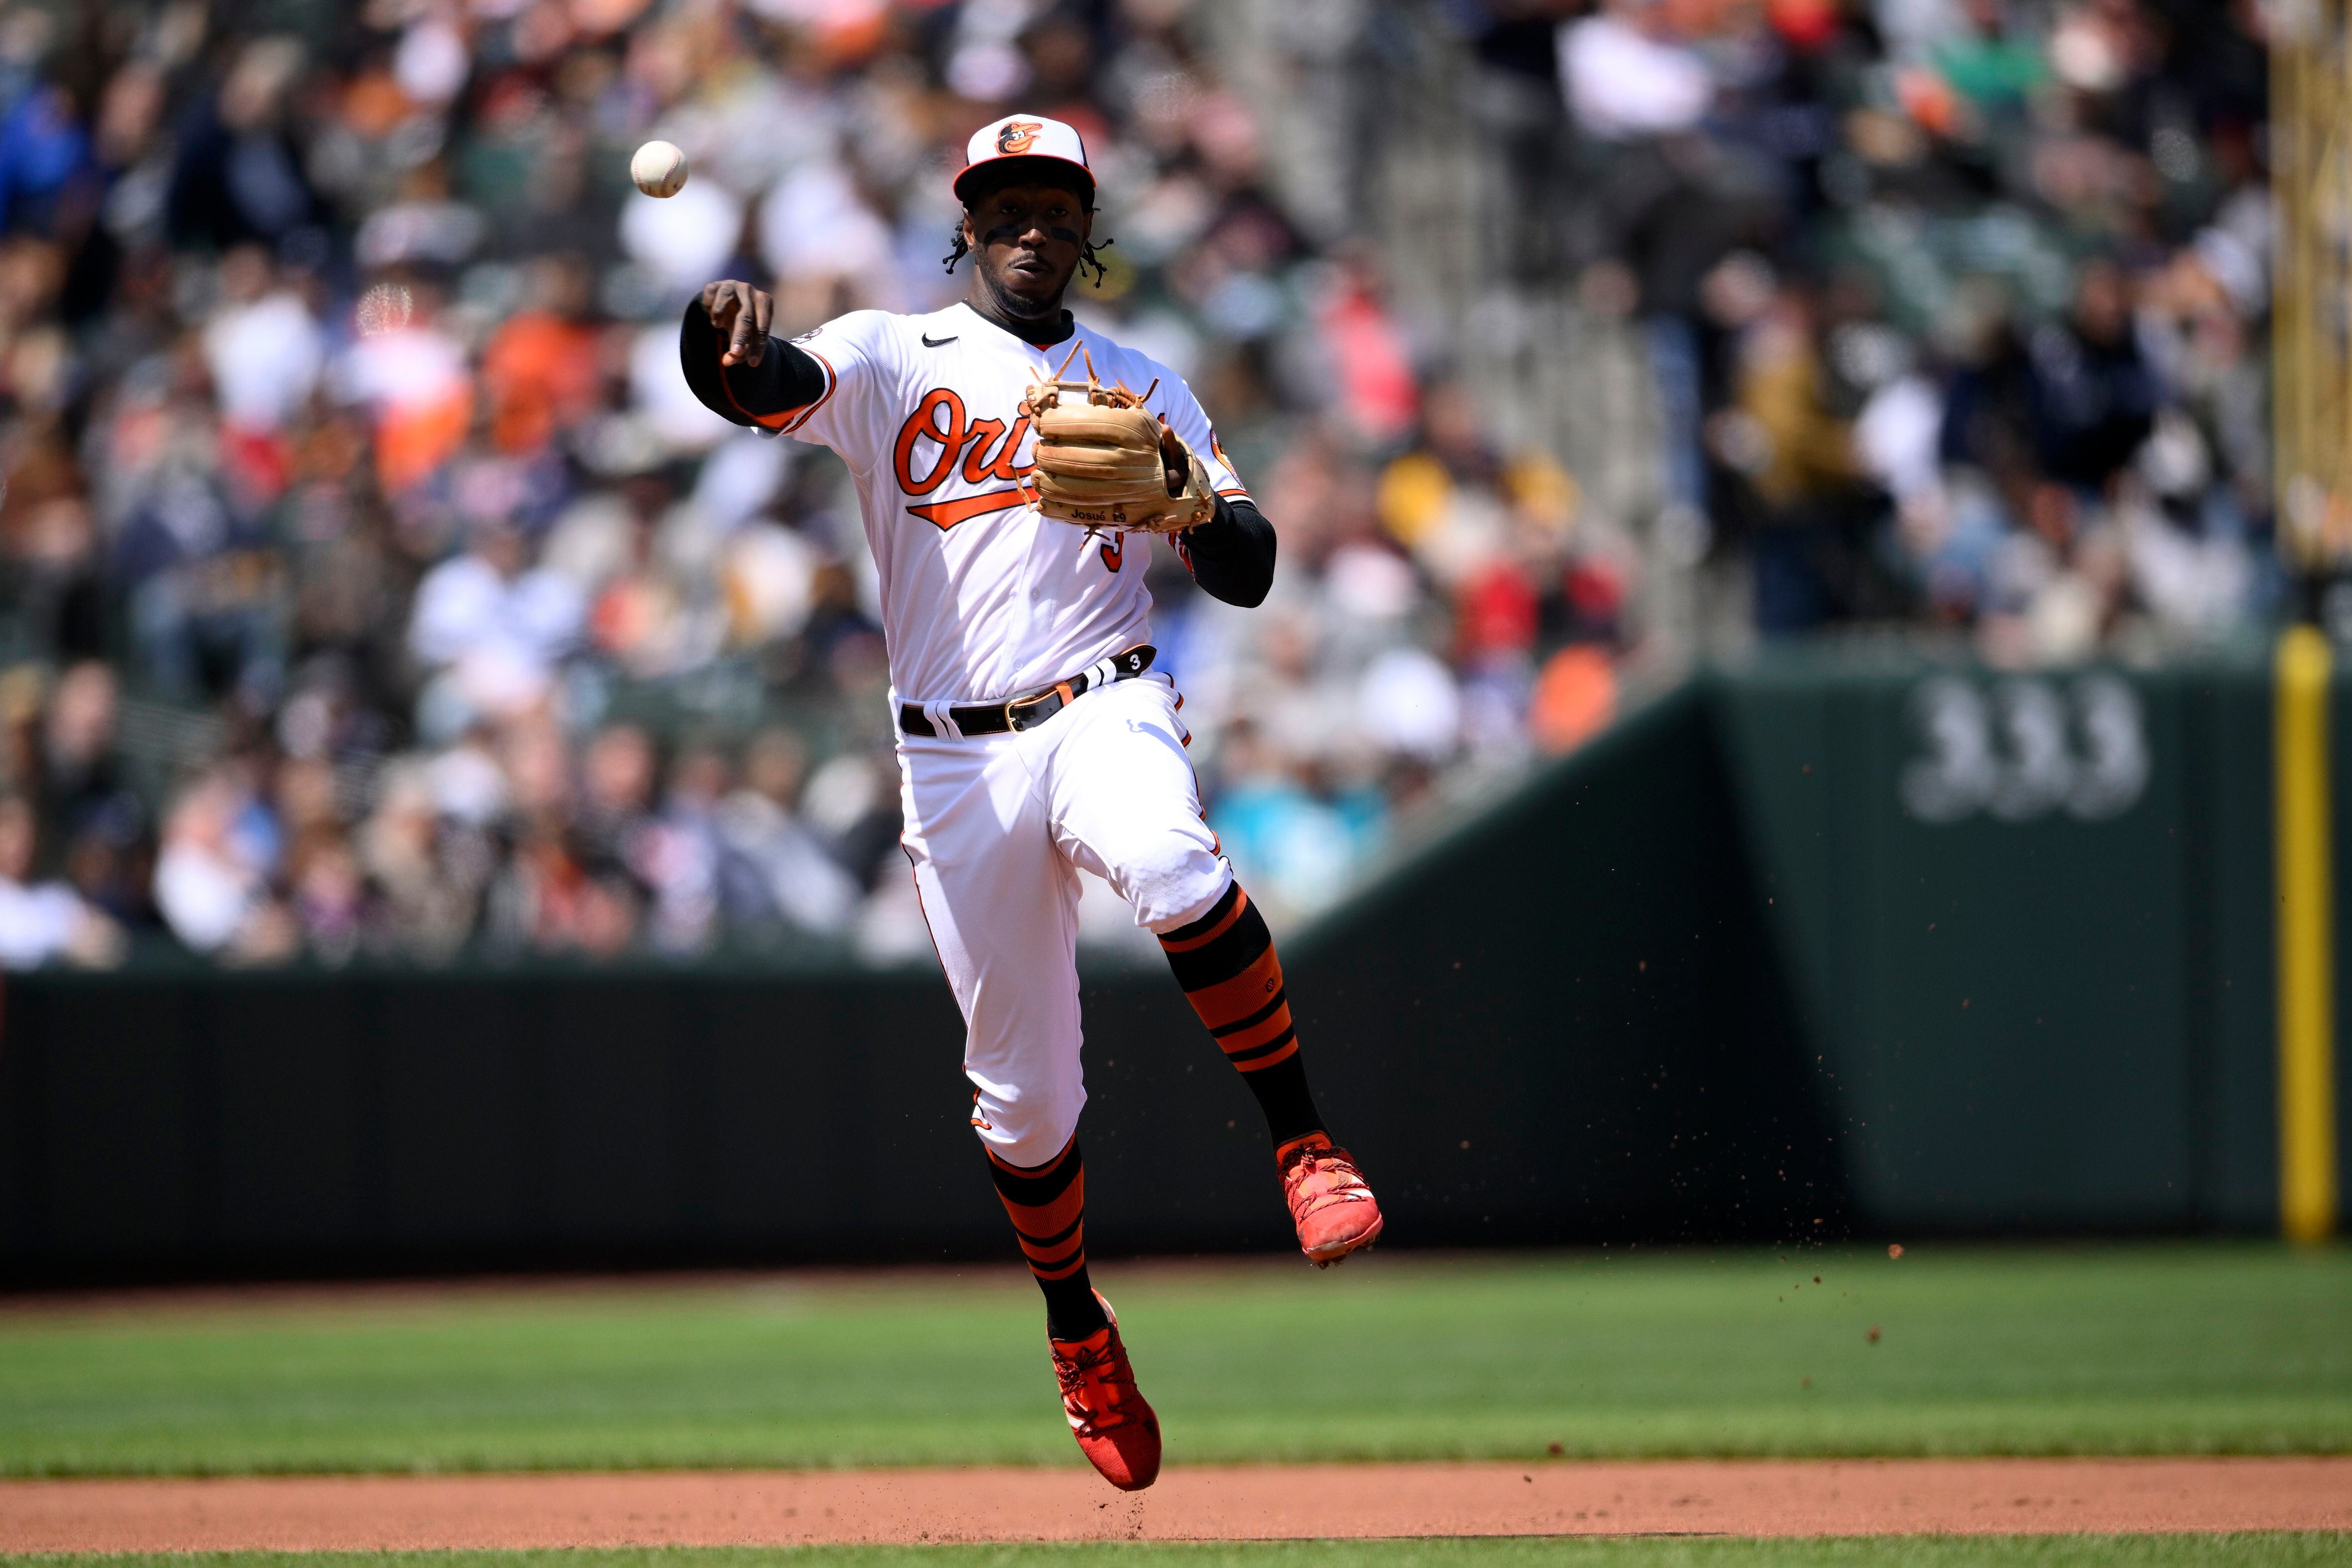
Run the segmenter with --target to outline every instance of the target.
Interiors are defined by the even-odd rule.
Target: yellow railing
[[[2275,713],[2279,1165],[2282,1228],[2291,1239],[2313,1242],[2333,1234],[2337,1217],[2334,1051],[2332,835],[2327,709],[2332,658],[2326,637],[2314,628],[2300,625],[2284,634],[2277,652]]]
[[[2278,219],[2273,285],[2274,434],[2280,548],[2305,583],[2352,578],[2352,0],[2292,0],[2272,7],[2272,172]],[[2338,1220],[2329,690],[2333,653],[2325,633],[2303,624],[2284,634],[2276,653],[2275,759],[2279,1169],[2281,1228],[2291,1239],[2312,1242],[2333,1234]]]

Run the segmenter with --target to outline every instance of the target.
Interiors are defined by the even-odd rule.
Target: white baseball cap
[[[959,199],[967,199],[968,185],[977,172],[990,165],[1013,160],[1042,160],[1074,167],[1082,180],[1082,193],[1091,204],[1096,186],[1082,139],[1076,129],[1066,123],[1033,114],[1013,114],[980,128],[967,144],[967,165],[956,177],[951,187]]]

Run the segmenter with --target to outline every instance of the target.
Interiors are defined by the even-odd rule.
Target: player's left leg
[[[1049,1346],[1066,1417],[1081,1450],[1105,1478],[1124,1490],[1149,1486],[1158,1472],[1161,1444],[1156,1416],[1139,1391],[1114,1316],[1088,1281],[1084,1240],[1085,1172],[1075,1130],[1084,1101],[1075,954],[1076,877],[1053,839],[1034,783],[1035,734],[961,740],[901,739],[903,841],[938,954],[967,1025],[964,1067],[974,1092],[972,1121],[1025,1259],[1046,1301]]]
[[[1049,1346],[1069,1423],[1083,1452],[1107,1479],[1125,1490],[1150,1487],[1158,1474],[1161,1448],[1157,1416],[1140,1393],[1109,1304],[1088,1281],[1084,1237],[1085,1184],[1081,1154],[1075,1134],[1058,1155],[1041,1167],[1016,1167],[989,1147],[992,1176],[1027,1261],[1047,1301]]]
[[[1072,706],[1045,783],[1049,819],[1072,862],[1101,876],[1133,906],[1139,923],[1155,933],[1195,1011],[1252,1091],[1265,1116],[1286,1197],[1305,1254],[1321,1267],[1375,1241],[1382,1227],[1379,1207],[1352,1156],[1330,1139],[1310,1092],[1278,956],[1264,919],[1237,883],[1203,819],[1172,691],[1162,683],[1141,680],[1117,684]]]

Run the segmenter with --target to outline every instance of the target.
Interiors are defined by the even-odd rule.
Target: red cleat
[[[1378,1239],[1384,1223],[1378,1203],[1352,1156],[1344,1149],[1332,1145],[1327,1134],[1315,1134],[1285,1147],[1277,1155],[1280,1178],[1304,1254],[1318,1268],[1331,1265]]]
[[[1067,1420],[1082,1452],[1102,1477],[1122,1490],[1138,1490],[1150,1487],[1157,1478],[1161,1459],[1161,1439],[1156,1416],[1139,1390],[1109,1303],[1096,1292],[1108,1322],[1087,1338],[1075,1342],[1048,1338]]]

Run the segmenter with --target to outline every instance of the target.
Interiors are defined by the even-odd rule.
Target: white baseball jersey
[[[754,417],[761,424],[835,450],[853,470],[879,580],[892,685],[898,701],[970,703],[997,700],[1047,685],[1148,637],[1147,537],[1098,534],[1042,517],[1023,484],[1033,468],[1034,441],[1022,397],[1071,357],[1067,375],[1083,377],[1088,359],[1100,381],[1150,392],[1148,403],[1200,457],[1219,496],[1247,499],[1195,397],[1166,366],[1081,327],[1061,344],[1034,348],[961,303],[928,316],[854,311],[793,340],[825,369],[825,391],[807,407]]]

